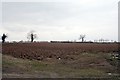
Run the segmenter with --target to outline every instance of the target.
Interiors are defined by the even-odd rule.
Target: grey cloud
[[[114,39],[113,36],[112,32],[115,32],[111,30],[116,30],[117,26],[117,3],[115,0],[103,1],[105,0],[91,0],[91,3],[90,0],[74,0],[76,1],[71,0],[67,2],[25,2],[14,3],[6,2],[3,3],[3,22],[4,26],[2,28],[11,32],[13,32],[19,34],[20,32],[23,33],[27,32],[33,29],[35,29],[42,38],[43,36],[43,41],[45,39],[71,39],[77,37],[78,34],[84,33],[88,35],[88,36],[92,36],[95,37],[91,39],[98,38],[94,34],[100,30],[103,30],[99,33],[97,34],[102,35],[106,35],[106,38],[108,34],[106,33],[107,29],[111,28],[110,32],[107,32],[111,34],[111,38]],[[45,35],[49,35],[50,37],[46,38],[44,37]],[[71,36],[66,36],[70,34]],[[15,37],[16,39],[18,38],[16,37]],[[56,33],[58,34],[57,36]],[[60,36],[58,37],[59,34]],[[59,1],[61,0],[57,0]]]

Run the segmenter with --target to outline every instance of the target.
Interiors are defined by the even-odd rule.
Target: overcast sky
[[[7,40],[10,41],[14,41],[27,40],[26,36],[29,31],[34,30],[38,37],[37,40],[41,41],[60,40],[78,40],[80,34],[85,34],[86,36],[85,40],[96,40],[101,38],[106,39],[118,41],[118,1],[120,0],[50,0],[48,3],[48,0],[33,1],[35,2],[29,1],[29,2],[26,0],[26,2],[20,1],[22,2],[16,2],[13,0],[15,2],[8,2],[4,0],[3,0],[2,5],[2,26],[0,26],[0,35],[2,36],[3,33],[9,34]]]

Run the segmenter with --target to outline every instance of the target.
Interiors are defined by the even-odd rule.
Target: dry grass
[[[78,56],[77,55],[77,60],[71,60],[69,61],[64,59],[58,60],[59,59],[54,59],[50,58],[43,61],[33,60],[25,59],[15,58],[11,56],[5,55],[3,55],[3,77],[29,77],[46,78],[71,78],[88,77],[110,77],[108,74],[108,72],[110,72],[114,71],[114,67],[111,65],[102,57],[101,56],[99,57],[100,54],[96,55],[91,54],[84,54],[84,53]],[[99,58],[100,60],[97,59]],[[112,77],[114,76],[110,76]]]

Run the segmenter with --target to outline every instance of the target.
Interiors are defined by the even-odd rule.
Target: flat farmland
[[[73,78],[86,77],[113,77],[118,75],[117,70],[117,59],[115,59],[115,58],[118,53],[118,44],[116,43],[58,43],[40,42],[38,43],[8,43],[2,44],[3,64],[3,77],[20,77],[23,75],[27,75],[23,77],[28,77],[51,78],[68,78],[75,77]]]
[[[98,43],[100,44],[94,43],[7,43],[2,45],[3,54],[6,54],[11,55],[15,57],[25,58],[30,59],[38,59],[53,58],[64,58],[68,56],[66,55],[79,55],[81,53],[85,53],[85,52],[89,53],[93,53],[104,52],[102,53],[117,52],[118,50],[118,44],[102,44]]]

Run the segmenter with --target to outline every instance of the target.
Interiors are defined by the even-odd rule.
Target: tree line
[[[34,33],[34,31],[30,31],[27,35],[27,39],[30,39],[31,42],[34,42],[34,39],[37,38],[37,34]],[[86,35],[85,34],[81,34],[79,37],[79,40],[81,40],[81,42],[86,42],[85,39]],[[2,39],[2,43],[5,43],[5,41],[8,36],[7,34],[3,34],[1,38]],[[94,40],[94,42],[108,42],[110,40],[106,40],[101,38],[102,39],[96,40]],[[76,42],[76,41],[77,40],[73,41]],[[110,41],[113,42],[113,40]],[[92,42],[92,41],[88,41],[91,42]],[[68,42],[69,42],[69,41],[68,40]],[[115,42],[115,41],[114,40],[114,42]]]

